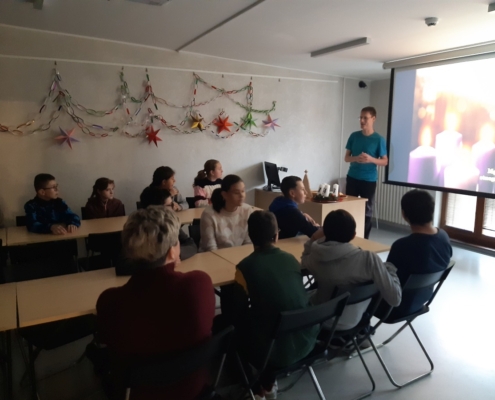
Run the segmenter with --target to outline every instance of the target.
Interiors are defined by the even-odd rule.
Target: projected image
[[[391,180],[401,180],[409,183],[487,193],[495,193],[495,80],[493,71],[495,71],[495,58],[419,69],[414,71],[405,71],[404,83],[414,90],[409,99],[397,93],[397,104],[394,97],[393,107],[406,106],[409,110],[410,129],[404,130],[404,122],[399,123],[392,118],[391,145],[391,154],[394,148],[407,161],[407,179],[405,168],[396,171],[396,177],[388,175]],[[394,94],[401,89],[395,84]],[[402,82],[399,75],[398,83]]]

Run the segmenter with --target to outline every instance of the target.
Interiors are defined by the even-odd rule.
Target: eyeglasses
[[[43,190],[53,190],[51,189],[56,190],[58,190],[59,185],[58,184],[51,187],[43,188]]]

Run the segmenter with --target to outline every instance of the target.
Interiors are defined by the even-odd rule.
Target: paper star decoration
[[[247,128],[250,129],[254,126],[256,127],[257,126],[255,122],[256,120],[255,118],[254,120],[250,111],[243,120],[244,121],[242,125],[243,128],[249,127]]]
[[[148,140],[148,143],[151,144],[151,142],[154,142],[155,146],[158,147],[157,142],[162,140],[158,135],[160,129],[156,130],[154,130],[153,126],[149,126],[147,129],[146,135]]]
[[[263,120],[264,127],[267,128],[272,128],[273,131],[275,131],[275,127],[280,127],[276,122],[278,121],[278,117],[277,119],[272,119],[270,115],[268,115],[267,120]]]
[[[214,122],[214,123],[218,128],[218,133],[220,133],[224,130],[231,132],[230,129],[231,125],[232,126],[234,125],[228,121],[229,117],[227,115],[227,117],[223,119],[220,117],[217,118]]]
[[[62,134],[56,137],[55,136],[55,140],[59,141],[60,146],[61,145],[65,143],[67,143],[70,148],[72,149],[72,142],[78,142],[80,141],[76,139],[72,137],[72,136],[74,132],[75,128],[71,129],[72,130],[67,131],[59,127],[61,133]]]
[[[204,119],[198,115],[194,116],[191,116],[192,122],[192,126],[191,124],[192,129],[198,128],[201,131],[205,130],[205,128]]]

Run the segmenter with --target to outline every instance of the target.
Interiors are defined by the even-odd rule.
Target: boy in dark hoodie
[[[35,176],[34,185],[36,193],[36,197],[26,203],[24,207],[26,215],[26,224],[28,231],[36,233],[51,233],[59,235],[75,232],[80,225],[80,217],[74,213],[62,199],[58,197],[58,185],[53,176],[49,174],[39,174]]]
[[[283,179],[281,183],[281,188],[283,195],[274,199],[268,210],[275,214],[280,231],[279,236],[280,239],[290,238],[302,234],[310,237],[318,230],[319,226],[309,215],[303,213],[298,209],[298,205],[304,203],[307,194],[301,179],[295,176],[288,176]]]

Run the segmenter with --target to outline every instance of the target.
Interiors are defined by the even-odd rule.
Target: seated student
[[[273,212],[277,219],[278,225],[280,230],[279,235],[280,239],[290,238],[302,234],[311,237],[318,229],[319,225],[308,215],[301,212],[298,208],[298,204],[304,204],[307,195],[302,181],[299,177],[293,176],[288,176],[283,179],[281,183],[282,196],[275,198],[269,207],[269,211]]]
[[[51,233],[59,235],[75,232],[80,225],[80,219],[67,205],[62,199],[58,197],[58,185],[55,179],[51,174],[37,174],[34,180],[36,197],[25,204],[26,222],[27,229],[31,232],[40,233]]]
[[[200,251],[204,252],[223,248],[239,246],[251,243],[248,235],[247,226],[248,219],[253,210],[251,206],[244,203],[245,195],[245,185],[241,178],[235,175],[227,175],[222,182],[221,188],[215,190],[212,195],[212,206],[206,208],[202,214],[200,224],[201,239],[200,242]]]
[[[96,305],[98,324],[98,333],[100,341],[108,346],[111,355],[110,374],[115,389],[114,398],[125,398],[125,372],[129,366],[139,362],[159,361],[160,356],[185,350],[198,345],[210,336],[215,310],[215,301],[211,278],[203,271],[194,271],[183,273],[174,270],[179,261],[180,248],[178,239],[180,224],[178,217],[172,210],[159,207],[151,207],[134,212],[130,215],[122,234],[124,251],[127,257],[135,261],[139,267],[124,286],[105,290],[99,297]],[[166,387],[139,387],[131,391],[131,399],[136,400],[147,399],[190,400],[195,399],[202,390],[207,380],[206,371],[198,371],[179,383]]]
[[[242,295],[238,294],[236,302],[240,306],[232,320],[239,320],[240,316],[245,316],[247,320],[237,324],[236,328],[239,333],[241,351],[250,362],[257,367],[261,367],[268,350],[271,340],[270,336],[277,322],[278,315],[282,312],[303,309],[309,306],[308,298],[304,287],[299,263],[294,256],[281,250],[273,245],[278,241],[278,228],[276,219],[272,212],[265,211],[254,211],[248,219],[249,236],[254,246],[254,252],[239,263],[236,268],[235,281],[243,288]],[[268,368],[282,368],[292,364],[303,358],[313,350],[319,330],[319,326],[314,326],[302,331],[290,334],[276,341],[269,360]],[[259,398],[276,398],[275,378],[268,373],[261,377],[261,387],[255,388]],[[250,307],[248,307],[248,296],[250,301]]]
[[[141,204],[149,204],[149,200],[146,199],[149,193],[152,188],[159,188],[168,190],[171,194],[173,198],[173,211],[179,211],[184,210],[189,208],[187,201],[185,200],[174,185],[176,181],[175,180],[175,171],[168,167],[163,166],[158,168],[154,171],[153,178],[151,185],[145,188],[141,194],[140,198]]]
[[[403,218],[410,224],[412,234],[394,242],[388,256],[387,261],[394,264],[397,269],[397,275],[403,287],[411,274],[417,274],[437,272],[444,270],[448,267],[452,254],[452,249],[449,238],[446,232],[433,226],[433,219],[435,204],[434,200],[429,193],[423,190],[413,190],[408,192],[402,197],[401,204]],[[433,287],[418,293],[412,298],[406,295],[402,299],[400,306],[393,309],[390,317],[394,318],[418,311],[429,299],[433,292]],[[388,307],[381,305],[376,315],[381,316]]]
[[[219,161],[211,159],[204,164],[204,169],[198,172],[193,184],[195,204],[196,207],[205,207],[211,204],[211,197],[214,190],[221,187],[223,171],[222,166]]]
[[[349,287],[370,281],[374,282],[386,302],[394,307],[401,303],[401,287],[396,272],[396,268],[390,263],[383,263],[376,253],[365,251],[348,242],[355,238],[356,223],[352,215],[341,209],[330,212],[325,218],[323,228],[311,239],[305,244],[302,259],[302,267],[307,269],[314,275],[318,288],[311,298],[311,302],[316,305],[330,300],[336,287]],[[356,327],[369,304],[369,300],[358,304],[347,306],[338,322],[337,330],[345,330]]]
[[[92,193],[85,206],[87,219],[95,219],[112,217],[125,216],[124,206],[122,202],[114,197],[115,184],[113,180],[104,177],[96,180],[95,184],[94,184]]]
[[[156,206],[160,206],[171,209],[173,204],[172,197],[169,191],[165,189],[152,188],[147,199],[150,203],[142,204],[143,207]],[[180,255],[181,261],[191,257],[196,254],[198,250],[196,245],[192,239],[180,228],[179,233],[180,251],[181,249]]]

